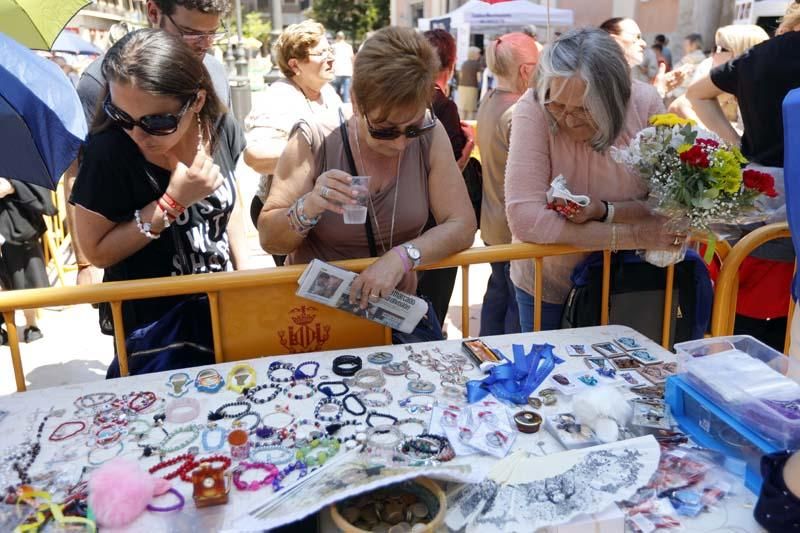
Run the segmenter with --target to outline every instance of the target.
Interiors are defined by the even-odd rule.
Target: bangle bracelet
[[[173,397],[181,397],[189,391],[189,385],[192,381],[188,373],[183,372],[179,372],[169,376],[168,380],[165,384],[169,387],[168,394]]]
[[[278,361],[270,363],[267,373],[267,376],[270,381],[278,383],[288,383],[294,381],[295,366],[290,363],[286,363]],[[284,376],[275,376],[277,372],[283,370],[288,371],[288,375]]]
[[[350,414],[354,416],[359,416],[363,415],[367,413],[367,409],[365,405],[361,399],[357,395],[350,393],[345,396],[342,401],[343,409]],[[352,400],[356,402],[361,409],[359,413],[355,411],[347,405],[348,400]]]
[[[404,269],[404,272],[407,273],[412,269],[413,265],[405,249],[400,245],[399,245],[391,249],[400,257]]]
[[[256,371],[248,364],[236,364],[229,372],[227,378],[228,383],[227,388],[237,393],[241,394],[244,389],[254,387],[256,386]]]
[[[161,197],[168,206],[172,209],[180,213],[182,213],[186,208],[175,200],[175,199],[165,192]]]
[[[392,451],[405,439],[402,433],[395,425],[382,425],[369,428],[366,433],[366,441],[369,448],[373,450],[382,451]]]
[[[170,487],[164,494],[169,493],[173,494],[178,499],[178,503],[171,506],[165,507],[156,507],[149,503],[146,507],[147,511],[160,512],[170,512],[179,510],[183,508],[185,504],[185,500],[182,494],[174,488]]]
[[[170,423],[180,424],[189,422],[195,419],[199,415],[200,409],[200,405],[197,399],[193,398],[179,398],[167,404],[166,409],[166,421]]]
[[[353,376],[362,369],[362,361],[360,357],[352,355],[343,355],[335,358],[332,363],[332,370],[337,375],[346,377]]]
[[[349,385],[365,389],[373,389],[385,386],[386,380],[381,371],[374,369],[361,369],[350,379],[345,381]]]

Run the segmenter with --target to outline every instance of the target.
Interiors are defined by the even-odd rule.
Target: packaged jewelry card
[[[469,445],[487,454],[500,458],[505,457],[513,444],[517,432],[506,428],[500,428],[486,422],[481,422],[474,435],[470,441]]]
[[[592,344],[592,348],[601,355],[605,357],[617,357],[626,355],[625,351],[613,342],[605,342],[601,343]]]
[[[573,379],[571,375],[567,373],[556,373],[550,376],[550,380],[553,387],[563,394],[568,395],[572,395],[580,391],[581,387],[577,383],[577,381]]]
[[[615,343],[627,351],[639,349],[642,349],[643,347],[637,340],[632,337],[621,337],[616,339],[615,338]]]
[[[565,348],[566,352],[569,356],[582,357],[591,355],[590,347],[585,344],[568,344]]]
[[[636,387],[650,385],[638,372],[634,371],[619,371],[617,375],[628,387]]]
[[[643,365],[636,360],[628,356],[623,356],[612,359],[612,361],[615,367],[619,370],[634,370],[639,368]]]
[[[584,364],[590,369],[613,369],[614,366],[610,359],[599,357],[590,357],[583,359]]]
[[[662,430],[670,430],[672,427],[672,421],[669,412],[669,407],[664,401],[658,400],[633,399],[630,403],[633,410],[632,425],[646,428],[650,428]]]
[[[457,456],[474,455],[477,451],[466,443],[459,439],[458,427],[467,427],[472,424],[470,411],[468,408],[453,404],[454,405],[437,405],[433,407],[429,429],[429,433],[447,436]]]
[[[657,364],[663,361],[657,357],[653,355],[648,351],[643,349],[639,350],[635,350],[628,352],[628,356],[634,359],[640,363],[644,365],[650,365]]]
[[[594,433],[588,426],[577,423],[575,416],[570,413],[561,413],[552,415],[546,417],[546,426],[548,430],[565,448],[570,449],[581,448],[595,445],[599,443],[596,438]]]
[[[673,362],[665,363],[646,366],[636,370],[653,384],[663,384],[668,376],[675,375],[677,368],[677,363]]]

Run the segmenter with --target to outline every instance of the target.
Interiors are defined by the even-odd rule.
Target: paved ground
[[[107,367],[113,356],[113,338],[101,334],[97,321],[97,311],[89,305],[65,308],[40,310],[39,324],[45,338],[30,344],[22,344],[21,348],[28,389],[38,389],[65,384],[103,379]],[[480,303],[484,293],[490,270],[489,265],[477,265],[470,268],[470,332],[474,335],[479,329]],[[446,332],[451,339],[461,337],[461,277],[459,273],[446,322]],[[16,390],[9,348],[4,346],[0,350],[0,395],[10,394]],[[260,268],[274,266],[272,260],[260,248],[254,227],[250,226],[248,240],[253,266]],[[257,175],[242,163],[237,171],[243,196],[248,206],[257,182]],[[255,105],[263,93],[253,93]],[[67,284],[73,284],[75,273],[68,277]],[[23,324],[23,317],[19,314],[16,323]],[[481,246],[481,239],[476,239],[475,246]]]

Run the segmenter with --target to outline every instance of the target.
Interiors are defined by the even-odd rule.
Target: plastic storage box
[[[795,449],[800,447],[800,385],[783,376],[788,366],[787,357],[750,336],[741,335],[697,340],[675,345],[678,361],[678,373],[681,378],[731,419],[781,449]]]
[[[680,376],[673,376],[667,379],[665,387],[665,399],[671,409],[672,416],[681,428],[698,444],[704,447],[724,453],[728,459],[726,467],[733,472],[743,474],[745,486],[755,494],[759,494],[762,483],[760,471],[760,461],[762,456],[779,450],[780,448],[746,427],[717,406]],[[741,472],[743,462],[745,472]]]

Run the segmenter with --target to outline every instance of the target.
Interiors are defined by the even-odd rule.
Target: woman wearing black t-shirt
[[[234,173],[236,162],[244,147],[243,133],[215,94],[207,69],[183,41],[160,30],[142,30],[126,35],[107,52],[102,67],[108,90],[85,150],[70,202],[76,204],[76,233],[89,262],[105,270],[104,282],[225,271],[241,268],[245,253],[244,229]],[[122,309],[126,334],[158,319],[185,297],[127,301]]]

